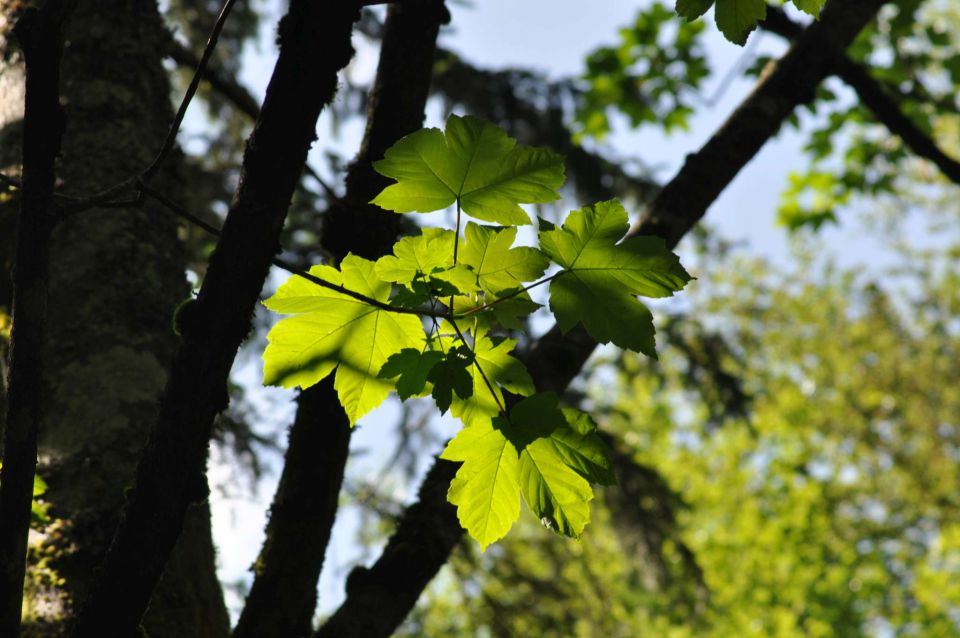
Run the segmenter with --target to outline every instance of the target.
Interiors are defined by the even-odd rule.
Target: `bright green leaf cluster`
[[[766,0],[677,0],[676,7],[677,13],[688,20],[694,20],[706,13],[711,7],[715,5],[715,17],[717,26],[727,39],[742,46],[749,35],[756,27],[758,23],[766,18]],[[799,9],[815,17],[819,14],[826,0],[792,0],[793,4]]]
[[[463,463],[447,495],[466,530],[484,546],[504,536],[519,514],[520,498],[545,526],[565,536],[579,537],[589,520],[590,483],[607,484],[613,480],[606,452],[588,415],[560,405],[554,393],[538,393],[525,366],[512,353],[518,342],[503,331],[525,329],[525,318],[540,307],[530,296],[529,289],[549,283],[550,306],[564,331],[580,322],[595,339],[655,356],[653,318],[636,296],[663,297],[682,289],[690,277],[660,240],[643,236],[620,241],[627,230],[627,212],[614,200],[572,212],[560,228],[541,223],[540,247],[517,246],[517,227],[467,223],[460,238],[461,210],[480,220],[526,225],[530,220],[519,204],[555,201],[563,181],[562,157],[548,151],[519,145],[496,126],[476,118],[451,116],[444,131],[426,128],[400,140],[375,167],[394,180],[373,202],[395,212],[431,212],[456,204],[457,231],[429,228],[395,243],[392,254],[373,262],[349,254],[337,268],[316,265],[307,276],[293,276],[264,304],[273,311],[289,315],[271,329],[264,357],[265,383],[308,388],[336,370],[334,386],[351,424],[382,403],[393,390],[402,399],[431,395],[442,414],[448,410],[465,425],[442,456]],[[547,275],[552,262],[558,269]]]

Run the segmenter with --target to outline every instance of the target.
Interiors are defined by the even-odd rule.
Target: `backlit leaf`
[[[411,212],[430,212],[445,209],[459,200],[462,210],[475,218],[505,225],[526,224],[530,219],[518,204],[543,203],[559,200],[557,190],[564,182],[563,157],[548,150],[519,145],[499,127],[478,118],[452,115],[447,120],[445,132],[431,128],[418,131],[403,138],[387,151],[384,159],[374,163],[375,171],[398,181],[382,191],[372,202],[385,209],[400,213]]]
[[[268,345],[263,355],[265,384],[304,388],[314,385],[336,369],[335,387],[351,424],[380,404],[394,387],[393,382],[377,377],[381,368],[391,355],[407,348],[421,350],[425,340],[421,320],[415,316],[388,312],[293,275],[264,305],[275,312],[293,315],[278,322],[268,333]],[[340,271],[328,266],[313,266],[311,274],[382,302],[389,299],[391,283],[378,278],[374,271],[374,263],[349,254],[343,261]]]
[[[561,228],[540,233],[541,249],[565,269],[550,283],[550,307],[564,333],[581,321],[591,337],[602,343],[610,343],[655,357],[654,326],[649,311],[635,296],[658,297],[669,296],[683,288],[690,278],[675,255],[667,250],[662,239],[645,236],[632,237],[618,244],[628,228],[626,212],[618,201],[612,200],[572,212]]]

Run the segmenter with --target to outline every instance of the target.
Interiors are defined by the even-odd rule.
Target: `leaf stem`
[[[497,305],[502,302],[510,299],[539,286],[549,282],[560,275],[568,271],[562,270],[552,275],[544,278],[534,283],[513,291],[488,303],[482,305],[459,314],[454,314],[453,318],[466,318]]]
[[[461,204],[459,195],[456,200],[456,221],[453,256],[453,265],[456,266],[458,261],[458,251],[461,220]],[[449,306],[451,316],[454,312],[454,295],[450,295]]]
[[[459,328],[454,318],[451,315],[448,319],[464,346],[468,348],[473,356],[473,362],[481,376],[497,405],[501,415],[509,420],[509,417],[504,406],[496,392],[491,382],[482,368],[476,355],[476,353],[466,340],[463,334]]]
[[[272,262],[274,266],[307,280],[317,285],[340,293],[377,308],[388,312],[447,319],[452,318],[450,313],[437,312],[435,308],[428,309],[422,308],[406,308],[390,305],[339,285],[325,280],[310,273],[302,270],[278,258],[274,258]],[[141,181],[139,185],[140,192],[160,203],[166,209],[178,217],[200,228],[213,236],[220,237],[220,230],[201,219],[163,194]]]
[[[461,205],[459,196],[456,200],[456,216],[455,239],[453,255],[453,264],[457,266],[458,258],[458,250],[461,221]]]

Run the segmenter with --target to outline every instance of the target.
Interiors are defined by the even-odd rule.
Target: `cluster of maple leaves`
[[[442,414],[448,410],[465,425],[441,456],[462,463],[447,495],[457,508],[460,523],[484,547],[504,536],[519,516],[521,498],[544,524],[560,534],[577,538],[589,521],[592,484],[610,484],[613,479],[606,450],[589,415],[562,405],[555,392],[538,392],[525,366],[511,354],[517,344],[504,331],[525,331],[525,318],[538,309],[528,290],[549,283],[549,306],[563,332],[580,323],[596,341],[656,356],[652,314],[636,297],[664,297],[682,289],[691,278],[658,237],[623,238],[628,229],[627,213],[618,201],[607,201],[572,212],[560,227],[539,219],[538,247],[516,245],[518,226],[532,223],[520,204],[555,202],[564,181],[563,157],[548,150],[519,145],[500,128],[478,118],[450,116],[443,131],[425,128],[398,141],[374,167],[396,181],[373,200],[379,207],[401,213],[428,213],[456,206],[456,231],[429,227],[396,243],[392,254],[374,262],[349,254],[338,266],[316,265],[308,272],[314,280],[292,276],[264,305],[286,316],[271,329],[264,355],[264,383],[306,388],[335,372],[334,387],[352,425],[395,392],[402,399],[431,395]],[[467,222],[460,237],[462,214],[494,225]]]

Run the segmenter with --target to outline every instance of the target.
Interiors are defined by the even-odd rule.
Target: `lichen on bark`
[[[76,606],[83,598],[113,534],[139,453],[146,441],[176,342],[169,321],[176,304],[188,294],[184,272],[185,258],[174,221],[149,205],[143,208],[89,210],[60,224],[54,232],[50,268],[50,289],[45,389],[48,399],[42,424],[39,471],[46,478],[53,522],[35,540],[30,552],[25,635],[60,636]],[[127,177],[148,164],[161,145],[172,117],[170,84],[162,63],[163,44],[167,36],[155,0],[77,0],[66,22],[61,92],[68,123],[58,167],[58,190],[74,194],[89,194]],[[148,634],[158,636],[217,637],[229,634],[228,619],[215,573],[208,507],[203,503],[194,508],[143,624]],[[8,35],[21,2],[0,0],[0,86],[12,89],[0,91],[0,134],[15,139],[22,111],[22,65]],[[158,186],[168,189],[178,185],[175,155],[158,179]],[[0,241],[0,269],[7,263],[9,249]],[[0,164],[7,171],[16,161],[2,154]],[[0,203],[0,229],[10,207]],[[0,285],[0,309],[5,308],[4,289]]]

